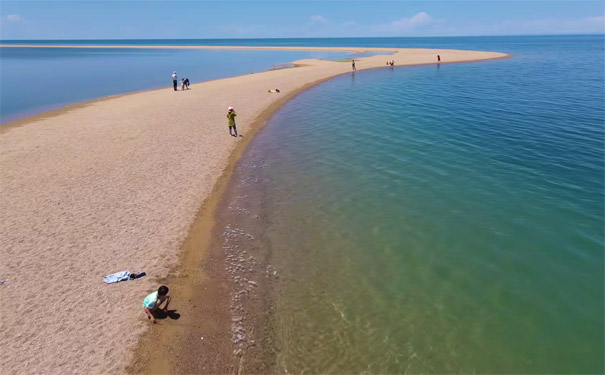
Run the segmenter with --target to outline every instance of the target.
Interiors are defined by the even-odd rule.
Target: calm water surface
[[[259,218],[266,259],[280,274],[272,289],[267,345],[272,371],[294,373],[598,373],[604,372],[604,57],[602,36],[572,37],[512,37],[467,47],[515,53],[514,58],[489,62],[376,70],[341,76],[308,90],[284,106],[251,144],[235,172],[230,195],[263,202],[252,215]]]
[[[192,83],[213,79],[265,71],[275,65],[306,58],[342,59],[352,55],[345,52],[258,51],[220,50],[133,49],[57,48],[12,48],[0,48],[0,121],[5,122],[64,106],[68,104],[113,95],[149,89],[172,86],[171,74],[175,69],[180,78],[188,77]]]
[[[171,86],[172,82],[170,76],[173,70],[177,71],[180,77],[189,77],[192,83],[267,70],[273,66],[305,58],[319,58],[337,60],[353,57],[350,53],[342,52],[286,51],[229,51],[154,49],[112,49],[0,48],[0,124],[74,103],[112,95]],[[177,45],[309,46],[376,47],[443,48],[486,50],[509,52],[520,47],[530,48],[553,41],[573,41],[578,37],[566,36],[552,37],[441,37],[419,38],[315,38],[273,39],[189,39],[57,40],[0,40],[0,44],[85,45],[148,45],[152,46]]]

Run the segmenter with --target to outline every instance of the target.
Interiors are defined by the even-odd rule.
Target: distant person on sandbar
[[[181,79],[182,92],[183,91],[187,89],[189,89],[189,82],[188,78],[185,78]]]
[[[355,71],[356,71],[356,64],[354,58],[352,61],[352,70]]]
[[[390,62],[390,66],[393,67],[394,67],[394,60],[391,60]]]
[[[169,290],[167,286],[160,286],[157,291],[150,294],[144,299],[143,303],[143,307],[144,311],[147,315],[148,319],[150,319],[152,323],[156,323],[155,314],[159,309],[162,303],[167,302],[162,310],[167,313],[171,298],[168,294]]]
[[[440,55],[437,55],[437,61],[440,62],[441,60]]]
[[[178,77],[176,71],[173,71],[172,77],[173,83],[174,92],[175,91],[177,91],[177,83]]]
[[[231,136],[237,137],[238,135],[236,127],[235,118],[237,115],[234,110],[233,107],[228,107],[228,111],[227,116],[228,120],[229,132]]]

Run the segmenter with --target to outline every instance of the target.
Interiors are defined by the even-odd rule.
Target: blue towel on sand
[[[109,284],[110,283],[116,283],[122,281],[133,280],[147,275],[146,274],[145,272],[137,273],[132,273],[129,271],[121,271],[123,272],[118,272],[104,277],[104,282]]]
[[[121,281],[125,281],[129,280],[131,272],[127,271],[121,271],[123,272],[119,272],[105,276],[104,278],[104,282],[108,284],[111,283],[116,283]]]

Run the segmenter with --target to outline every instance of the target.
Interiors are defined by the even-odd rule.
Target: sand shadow
[[[159,310],[152,313],[156,319],[162,320],[168,318],[173,319],[171,320],[176,320],[180,319],[181,315],[181,314],[176,311],[178,310],[169,310],[165,313],[163,310]]]

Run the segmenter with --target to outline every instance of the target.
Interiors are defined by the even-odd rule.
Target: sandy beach
[[[303,60],[294,62],[296,67],[193,84],[190,91],[173,92],[172,87],[107,98],[79,104],[0,126],[0,280],[6,282],[0,286],[0,367],[10,373],[108,373],[148,371],[151,340],[208,329],[207,342],[199,348],[205,358],[184,370],[214,373],[234,370],[226,357],[232,352],[229,333],[223,330],[231,321],[223,293],[228,288],[213,279],[222,265],[217,261],[208,273],[199,264],[214,262],[205,247],[209,240],[213,214],[222,188],[238,156],[275,109],[298,93],[319,82],[352,71],[350,62]],[[432,49],[178,46],[69,46],[69,48],[197,48],[222,49],[317,50],[370,52],[390,52],[394,55],[366,57],[356,60],[357,71],[385,67],[385,60],[394,60],[396,66],[434,64],[440,54],[441,64],[507,58],[503,53]],[[172,287],[173,307],[182,313],[180,320],[163,320],[152,327],[141,310],[141,301],[163,282]],[[124,270],[147,272],[146,278],[109,285],[103,283],[103,275]],[[228,135],[226,112],[229,105],[236,109],[239,139]],[[194,280],[204,286],[205,304],[195,299],[192,291],[175,288]],[[174,372],[174,367],[168,362],[155,363],[154,372]],[[267,92],[278,87],[282,93]]]

